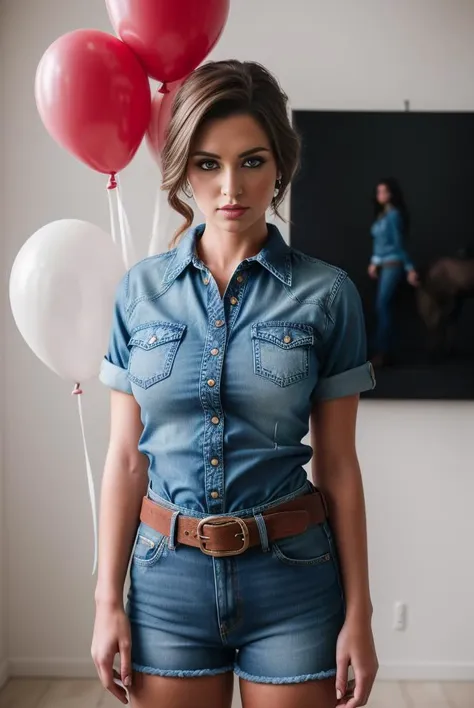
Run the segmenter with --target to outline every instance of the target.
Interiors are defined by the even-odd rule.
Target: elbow
[[[131,449],[127,449],[119,445],[115,446],[113,444],[109,446],[106,459],[106,468],[111,468],[115,470],[119,470],[124,474],[138,480],[148,479],[148,470],[149,464],[148,457],[140,452],[135,448]]]

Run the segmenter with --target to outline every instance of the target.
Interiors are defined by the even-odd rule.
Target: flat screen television
[[[402,277],[393,300],[393,344],[387,364],[376,370],[377,387],[363,396],[374,398],[417,399],[474,399],[474,113],[432,112],[301,111],[293,112],[293,123],[302,138],[302,166],[292,185],[290,206],[290,240],[292,246],[346,270],[358,288],[363,303],[367,329],[369,359],[373,352],[371,345],[375,328],[377,280],[370,278],[367,271],[372,251],[371,227],[374,221],[374,195],[376,186],[384,179],[395,178],[402,189],[409,216],[409,226],[404,237],[405,246],[420,277],[420,287],[414,288]],[[459,287],[460,272],[464,275],[463,286]],[[454,265],[444,269],[438,263]]]

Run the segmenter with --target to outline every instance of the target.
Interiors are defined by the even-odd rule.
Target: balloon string
[[[94,484],[87,446],[82,407],[81,396],[83,393],[79,383],[76,383],[71,395],[77,395],[79,416],[85,457],[88,486],[93,520],[94,538],[94,558],[92,574],[93,576],[95,574],[97,566],[98,544],[97,523],[97,519],[95,495]]]
[[[107,192],[109,207],[112,240],[115,245],[117,245],[117,226],[115,216],[113,200],[112,192],[109,186],[107,188]]]
[[[129,269],[132,264],[136,262],[136,258],[133,245],[130,226],[125,209],[123,204],[121,183],[117,175],[117,198],[119,222],[123,255],[126,268]]]

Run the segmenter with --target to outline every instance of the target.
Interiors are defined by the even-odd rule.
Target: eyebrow
[[[241,158],[252,155],[252,154],[263,151],[270,152],[269,148],[261,147],[255,147],[242,153],[237,156]],[[191,157],[202,156],[213,158],[220,159],[220,155],[200,150],[192,153]]]

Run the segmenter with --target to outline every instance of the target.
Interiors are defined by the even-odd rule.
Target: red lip
[[[241,205],[237,205],[235,204],[233,205],[227,205],[220,208],[220,210],[233,211],[231,210],[240,211],[245,210],[249,208]]]

